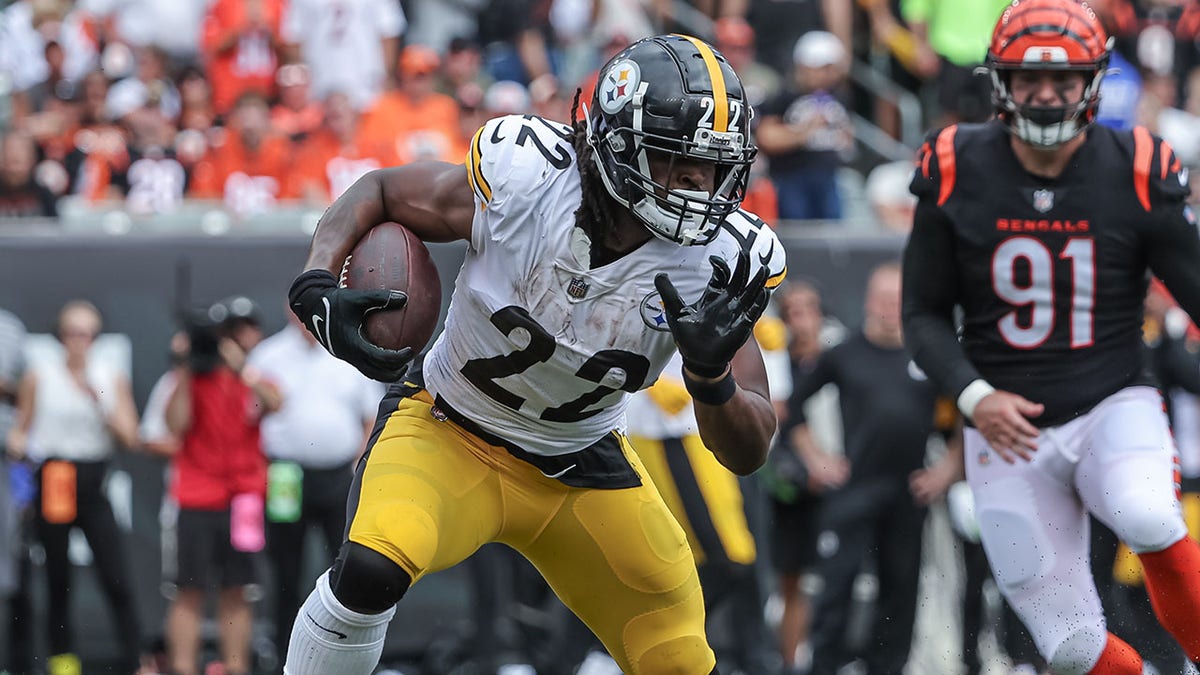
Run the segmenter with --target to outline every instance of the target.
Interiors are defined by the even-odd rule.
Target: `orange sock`
[[[1145,571],[1145,583],[1152,606],[1161,624],[1174,636],[1192,661],[1200,660],[1200,546],[1190,537],[1185,537],[1162,551],[1138,554]]]
[[[1111,633],[1109,633],[1104,649],[1098,661],[1089,672],[1089,675],[1140,675],[1143,671],[1143,663],[1141,658],[1132,647]]]

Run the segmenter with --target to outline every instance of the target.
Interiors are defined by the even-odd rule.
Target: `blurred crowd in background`
[[[134,215],[171,214],[186,200],[211,200],[237,220],[293,203],[321,208],[366,170],[421,158],[460,162],[471,134],[490,116],[526,112],[568,122],[578,89],[587,104],[599,65],[627,43],[655,32],[681,31],[711,40],[741,74],[756,112],[756,136],[762,151],[747,206],[770,222],[817,221],[904,232],[908,221],[907,163],[927,128],[955,121],[981,121],[991,116],[990,80],[979,68],[1001,1],[941,2],[930,0],[466,0],[15,0],[0,10],[0,217],[56,216],[63,197],[72,197],[78,209],[119,207]],[[1103,98],[1102,123],[1125,127],[1140,123],[1167,138],[1185,163],[1200,161],[1200,5],[1189,0],[1099,0],[1094,3],[1117,43]]]
[[[471,137],[486,118],[529,113],[565,122],[585,114],[600,64],[635,39],[659,32],[685,32],[709,39],[740,73],[752,103],[760,153],[745,207],[785,232],[904,234],[916,200],[907,191],[913,156],[927,129],[947,123],[984,121],[992,115],[989,75],[979,72],[1001,0],[67,0],[0,0],[0,223],[54,230],[64,212],[118,210],[140,219],[162,218],[197,204],[225,213],[236,230],[263,215],[295,208],[321,209],[371,169],[422,159],[461,162]],[[1,535],[23,554],[0,568],[0,588],[10,594],[4,672],[91,672],[73,655],[65,529],[85,531],[122,642],[119,662],[103,672],[195,673],[205,606],[190,590],[221,587],[218,621],[254,629],[221,633],[211,672],[277,672],[284,630],[305,587],[294,567],[306,524],[325,533],[327,556],[338,540],[349,469],[366,438],[378,391],[342,372],[346,389],[319,391],[288,379],[288,365],[312,358],[311,368],[337,369],[292,325],[264,346],[258,311],[233,297],[211,307],[207,366],[194,361],[195,322],[171,344],[176,364],[139,413],[119,371],[88,364],[88,346],[100,333],[100,314],[85,301],[62,308],[54,348],[27,349],[20,318],[0,314],[0,437],[13,471]],[[876,472],[904,507],[841,525],[849,532],[870,532],[831,591],[820,561],[832,559],[821,503],[825,493],[851,494],[841,426],[848,409],[809,378],[822,352],[844,339],[898,340],[898,287],[888,286],[886,268],[863,300],[895,324],[847,327],[824,311],[820,279],[801,279],[780,293],[759,341],[778,356],[788,384],[774,389],[784,432],[770,466],[741,485],[758,549],[742,562],[757,569],[749,622],[732,609],[734,627],[760,631],[762,641],[720,645],[730,671],[754,675],[808,672],[815,640],[869,671],[873,650],[917,673],[1037,672],[1045,667],[988,581],[955,465],[944,460],[956,441],[956,419],[931,402],[913,431],[933,439],[925,452]],[[213,440],[184,449],[189,426],[169,413],[181,372],[213,367],[236,374],[233,395],[253,398],[256,445],[248,452],[268,510],[263,542],[250,535],[239,553],[265,552],[272,561],[269,619],[243,589],[262,581],[232,555],[218,570],[196,569],[195,553],[171,538],[176,561],[191,559],[191,568],[166,570],[172,603],[163,625],[146,625],[129,598],[155,584],[132,583],[113,515],[99,489],[116,449],[138,449],[173,461],[169,531],[208,526],[187,521],[188,502],[217,493],[232,503],[234,489],[189,490],[177,472],[205,471],[182,460]],[[1143,125],[1167,139],[1185,165],[1200,166],[1200,0],[1094,0],[1116,46],[1103,94],[1099,123],[1121,128]],[[959,646],[907,650],[914,634],[869,619],[868,605],[916,612],[918,569],[964,569],[966,595],[957,614],[939,629]],[[558,637],[551,618],[537,638],[477,634],[475,642],[435,645],[422,673],[466,673],[505,649],[527,657]],[[495,604],[497,587],[553,618],[543,586],[496,579],[501,568],[524,580],[521,564],[487,553],[473,593],[479,627],[513,611]],[[1140,578],[1114,541],[1101,542],[1100,580],[1110,583],[1129,634],[1144,630]],[[1147,305],[1147,345],[1181,345],[1171,356],[1195,373],[1196,336],[1171,323],[1170,301],[1154,291]],[[339,400],[340,445],[326,456],[288,456],[289,433],[326,413]],[[958,538],[933,561],[916,559],[927,511],[950,493]],[[1183,398],[1174,415],[1184,457],[1200,457],[1200,403]],[[48,622],[34,625],[28,550],[38,550],[50,584]],[[56,510],[38,491],[58,480],[52,459],[70,459],[74,494],[69,511]],[[1169,640],[1152,633],[1138,644],[1162,672],[1190,672]],[[585,648],[581,661],[499,673],[610,673]],[[891,518],[904,515],[909,556],[885,556]],[[47,403],[27,381],[33,372],[44,390],[72,392]],[[261,631],[269,646],[251,658],[249,638]],[[296,493],[267,494],[267,474]],[[305,436],[334,444],[333,434],[310,428]],[[43,447],[26,445],[40,423]]]

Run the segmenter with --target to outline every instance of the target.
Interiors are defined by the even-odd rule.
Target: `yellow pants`
[[[705,636],[703,601],[696,568],[684,532],[672,516],[637,457],[623,439],[624,454],[643,479],[640,487],[610,490],[573,488],[543,475],[537,468],[431,414],[432,399],[424,391],[400,401],[370,453],[361,477],[361,490],[351,521],[349,540],[381,553],[400,565],[416,581],[426,574],[446,569],[464,560],[488,541],[508,544],[532,562],[563,602],[589,626],[628,675],[709,675],[716,663]]]

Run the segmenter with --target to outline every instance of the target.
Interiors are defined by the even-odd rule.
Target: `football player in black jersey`
[[[1162,279],[1191,317],[1200,317],[1200,245],[1194,215],[1186,205],[1187,175],[1170,146],[1141,127],[1124,133],[1093,125],[1111,45],[1092,9],[1076,0],[1014,0],[998,21],[987,56],[998,118],[985,124],[952,126],[932,133],[920,154],[912,188],[919,201],[904,259],[904,318],[906,337],[919,366],[956,402],[971,425],[964,434],[967,477],[975,496],[983,544],[1001,591],[1025,622],[1055,673],[1142,673],[1141,656],[1108,632],[1088,563],[1088,512],[1109,526],[1140,556],[1156,614],[1193,660],[1200,659],[1200,550],[1186,532],[1173,479],[1174,448],[1159,394],[1145,366],[1141,336],[1142,306],[1150,271]],[[955,306],[962,310],[961,336],[956,335]]]

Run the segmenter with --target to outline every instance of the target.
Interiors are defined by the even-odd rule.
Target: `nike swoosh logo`
[[[499,135],[500,124],[497,124],[494,128],[490,139],[493,144],[497,144],[504,140],[505,137]]]
[[[577,466],[577,464],[573,464],[560,471],[553,474],[549,474],[543,471],[543,475],[551,479],[558,479]]]
[[[348,638],[347,634],[327,628],[319,624],[311,615],[306,612],[305,615],[312,623],[315,626],[319,629],[335,636],[340,640],[344,640]]]
[[[330,304],[328,298],[321,298],[325,309],[325,318],[316,313],[311,317],[311,321],[315,335],[322,343],[325,348],[332,354],[336,356],[334,352],[330,341],[328,319],[330,312]]]
[[[758,254],[758,258],[760,262],[763,266],[767,266],[769,262],[773,257],[774,253],[774,248],[773,245],[765,256],[760,253]]]

